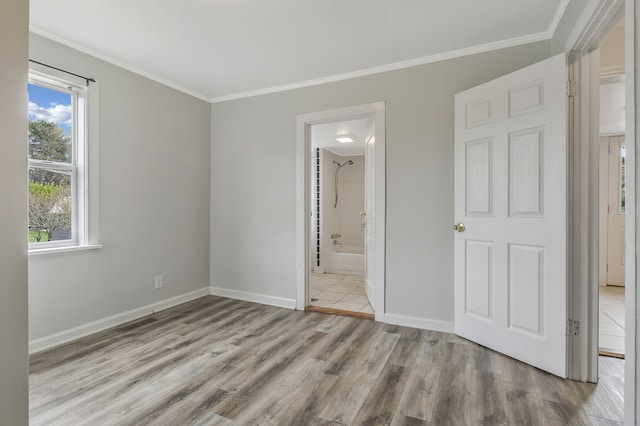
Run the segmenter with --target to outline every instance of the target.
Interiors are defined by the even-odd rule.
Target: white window
[[[97,226],[97,188],[97,110],[97,84],[40,66],[31,68],[28,87],[29,99],[28,117],[29,121],[28,150],[29,194],[29,227],[28,231],[29,249],[31,253],[57,251],[62,249],[95,247],[99,240]]]

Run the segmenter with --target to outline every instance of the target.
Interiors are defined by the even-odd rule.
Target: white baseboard
[[[332,268],[327,268],[325,271],[326,273],[335,274],[351,275],[358,276],[364,276],[364,271],[363,273],[362,268],[351,268],[347,267],[339,268],[330,267]]]
[[[88,323],[47,336],[29,341],[29,353],[31,354],[80,338],[142,317],[210,294],[209,286],[188,293],[157,302],[143,307],[137,308]]]
[[[454,333],[454,324],[450,322],[436,320],[432,320],[424,318],[407,316],[387,313],[385,316],[385,323],[416,328],[441,332]]]
[[[289,309],[296,309],[296,300],[272,296],[249,292],[242,291],[211,286],[210,291],[212,295],[251,302],[274,306]]]

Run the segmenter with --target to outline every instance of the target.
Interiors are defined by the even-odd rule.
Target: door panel
[[[491,214],[492,187],[490,180],[492,173],[492,165],[491,161],[492,147],[492,139],[488,139],[472,142],[466,145],[466,169],[467,182],[466,191],[466,201],[467,215],[484,215]]]
[[[508,326],[530,333],[542,335],[542,326],[544,313],[543,304],[544,274],[544,248],[517,244],[508,244],[509,272],[508,287],[509,297],[509,321]]]
[[[465,311],[470,314],[476,315],[482,318],[491,320],[493,315],[492,308],[492,268],[493,264],[492,259],[492,253],[493,243],[484,241],[476,241],[466,240],[466,274],[467,278],[465,282],[466,302]]]
[[[566,272],[567,226],[566,222],[567,194],[566,93],[566,56],[562,54],[455,95],[455,221],[464,224],[463,232],[455,232],[455,329],[457,334],[562,377],[566,377]]]
[[[542,216],[542,202],[544,198],[542,179],[544,172],[544,164],[540,161],[543,148],[543,129],[532,129],[509,135],[509,202],[510,216],[529,215]]]

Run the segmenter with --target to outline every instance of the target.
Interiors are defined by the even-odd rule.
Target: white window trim
[[[91,82],[87,87],[86,80],[32,62],[30,66],[29,81],[38,84],[50,84],[57,87],[62,83],[72,88],[77,94],[76,98],[77,104],[76,111],[83,111],[84,115],[80,116],[74,112],[74,131],[76,132],[77,142],[74,147],[75,179],[76,183],[73,196],[75,204],[73,221],[75,232],[70,240],[50,244],[46,243],[29,244],[29,255],[36,255],[69,252],[94,249],[102,247],[100,240],[99,223],[99,109],[99,82]],[[42,162],[29,160],[29,164],[37,164]],[[57,168],[57,163],[51,163],[51,168]]]

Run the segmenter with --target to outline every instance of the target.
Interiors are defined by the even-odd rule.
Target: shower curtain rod
[[[75,76],[85,80],[86,84],[88,87],[90,82],[96,82],[96,80],[92,78],[86,77],[69,71],[53,66],[43,63],[29,58],[29,62],[35,63],[43,66]]]

